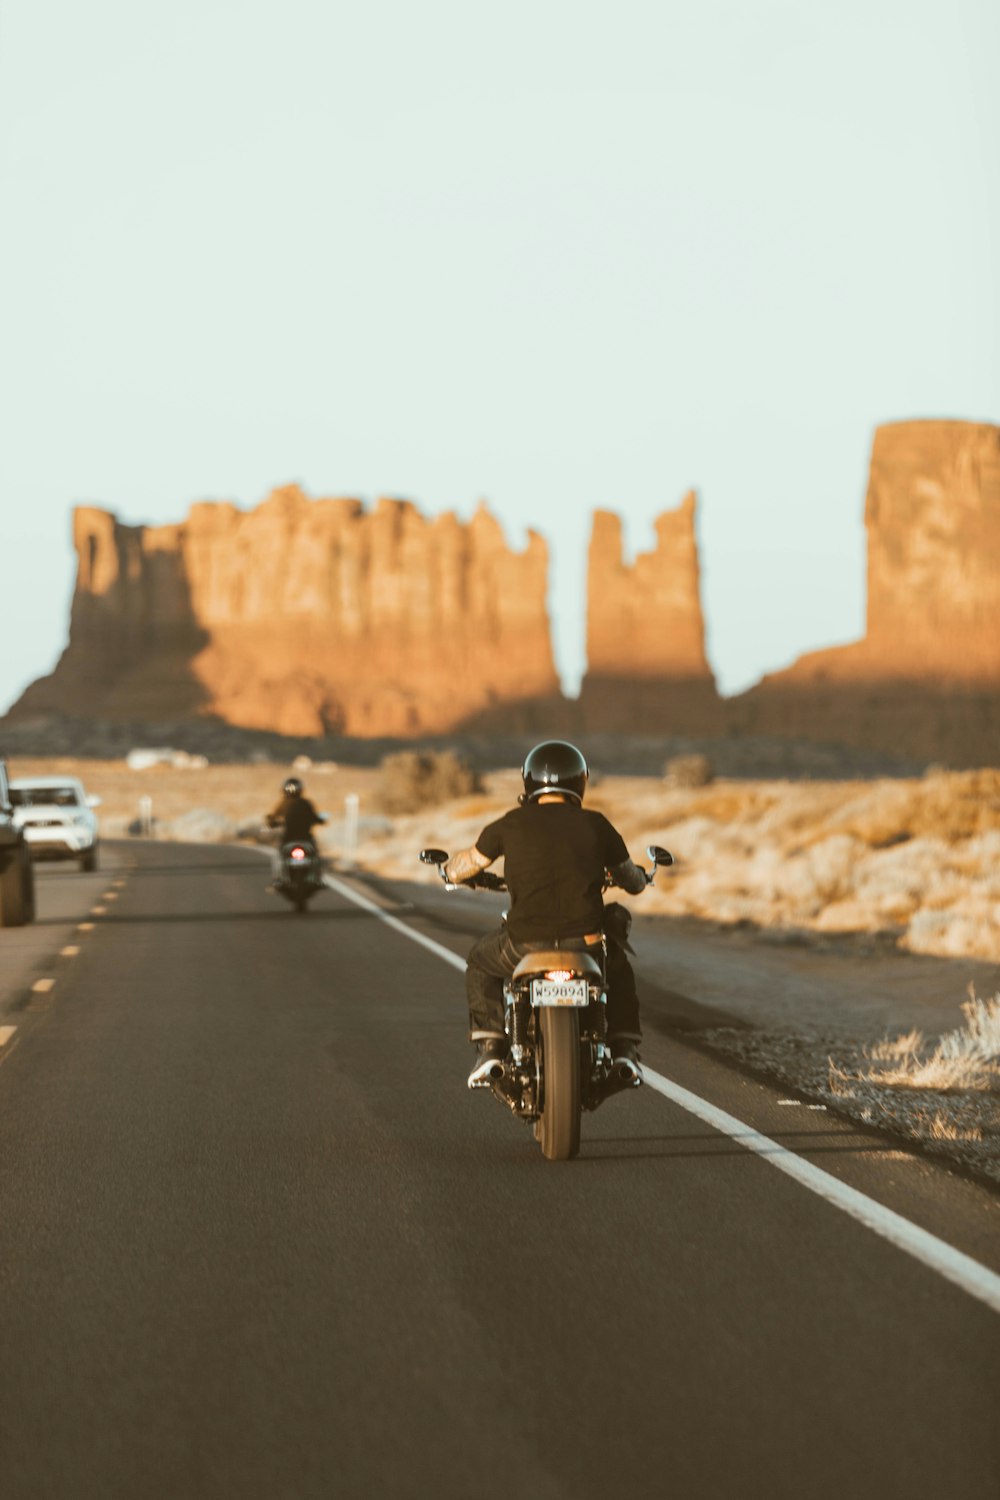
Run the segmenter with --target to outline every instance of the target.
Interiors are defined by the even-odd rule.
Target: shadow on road
[[[311,925],[318,922],[335,921],[373,921],[373,915],[353,907],[331,911],[316,911],[300,914],[290,909],[269,911],[193,912],[162,913],[128,916],[124,915],[106,916],[97,919],[101,926],[176,923],[228,922],[239,921],[258,923],[276,921],[289,922],[307,922]]]
[[[617,1138],[585,1137],[581,1144],[581,1155],[576,1159],[580,1164],[674,1157],[680,1158],[743,1157],[748,1161],[779,1154],[782,1147],[794,1152],[796,1156],[805,1157],[911,1154],[897,1141],[889,1141],[876,1137],[858,1137],[831,1130],[775,1133],[767,1138],[774,1142],[774,1151],[752,1151],[739,1144],[740,1136],[722,1138],[710,1135],[695,1135]],[[608,1148],[593,1156],[586,1154],[592,1146]],[[623,1146],[633,1148],[644,1147],[649,1149],[617,1149]]]
[[[224,874],[228,876],[259,877],[266,872],[267,866],[263,861],[258,860],[251,864],[238,863],[231,861],[224,863],[201,863],[187,864],[169,863],[159,864],[146,861],[128,871],[129,878],[134,879],[152,876],[161,877],[166,875],[189,876],[208,874]]]

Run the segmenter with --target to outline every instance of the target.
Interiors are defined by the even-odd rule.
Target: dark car
[[[35,898],[33,866],[22,830],[16,825],[11,800],[6,761],[0,756],[0,927],[21,926],[33,920],[35,915]]]

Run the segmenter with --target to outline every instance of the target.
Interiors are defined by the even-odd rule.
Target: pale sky
[[[989,0],[634,0],[479,4],[472,0],[170,0],[0,0],[0,708],[55,661],[66,637],[73,568],[69,514],[74,502],[102,503],[130,522],[179,520],[196,498],[227,498],[252,507],[276,485],[298,479],[311,494],[398,495],[467,516],[486,497],[516,544],[534,524],[554,551],[552,598],[558,660],[571,689],[583,671],[584,553],[591,509],[610,506],[626,516],[631,547],[650,546],[654,516],[697,488],[709,656],[727,692],[813,648],[858,636],[864,615],[863,499],[872,431],[880,422],[924,416],[1000,421],[1000,6]]]

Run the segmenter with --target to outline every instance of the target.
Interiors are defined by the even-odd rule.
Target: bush
[[[673,757],[668,760],[664,768],[664,776],[668,786],[682,788],[691,788],[709,785],[715,778],[709,758],[703,754],[688,754]]]
[[[393,815],[410,813],[480,791],[482,787],[479,777],[470,765],[452,750],[441,751],[401,752],[384,757],[380,765],[380,802],[385,812]]]

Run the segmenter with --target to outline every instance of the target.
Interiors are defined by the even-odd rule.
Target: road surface
[[[343,891],[384,908],[386,898],[347,878],[301,918],[264,890],[268,867],[255,851],[140,844],[113,847],[100,877],[40,870],[40,927],[0,934],[0,1488],[4,1500],[316,1500],[351,1496],[722,1497],[986,1497],[1000,1490],[999,1198],[986,1189],[749,1080],[656,1024],[658,995],[647,989],[645,1062],[665,1081],[741,1124],[734,1137],[650,1086],[585,1118],[582,1156],[570,1164],[545,1163],[527,1131],[486,1094],[469,1094],[461,976],[441,953],[462,954],[468,935],[424,913],[391,912],[395,927]],[[974,1271],[953,1278],[749,1148],[755,1131],[913,1227]]]

